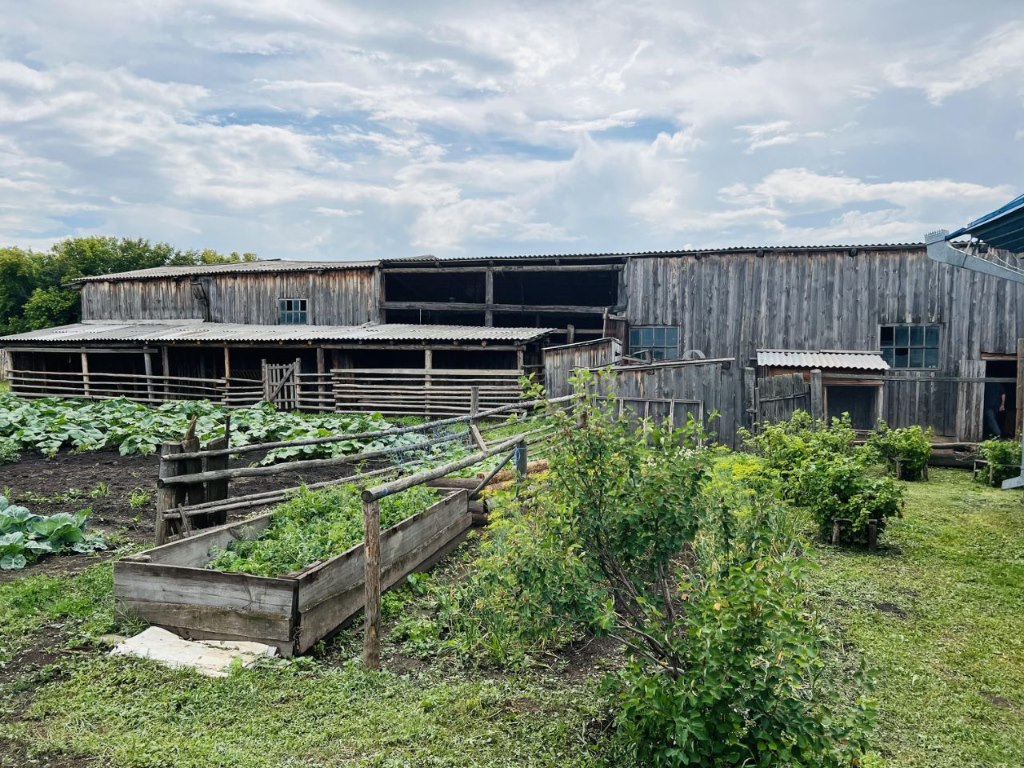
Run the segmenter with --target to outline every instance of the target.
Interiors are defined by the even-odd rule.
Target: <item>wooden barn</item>
[[[130,374],[132,395],[156,399],[193,379],[229,403],[284,392],[286,405],[347,408],[387,405],[413,412],[428,385],[446,408],[463,408],[471,385],[486,385],[489,395],[505,398],[523,373],[543,376],[551,392],[564,392],[572,368],[613,365],[623,388],[622,400],[641,413],[719,413],[714,430],[729,443],[737,427],[784,416],[795,407],[818,407],[823,415],[849,412],[859,426],[870,427],[879,416],[894,426],[922,424],[951,439],[976,441],[993,432],[986,405],[1007,397],[994,419],[1003,435],[1018,431],[1024,327],[1024,285],[929,260],[924,244],[899,244],[447,259],[425,257],[367,262],[260,262],[214,266],[161,268],[82,279],[82,324],[0,338],[10,355],[12,388],[24,394],[108,394],[97,384]],[[348,395],[369,392],[357,407]]]

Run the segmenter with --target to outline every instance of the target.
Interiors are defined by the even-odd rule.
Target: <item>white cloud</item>
[[[340,258],[433,253],[640,249],[797,239],[901,236],[911,228],[949,225],[1013,195],[1007,184],[1024,174],[1024,159],[998,146],[1019,136],[1019,78],[1024,25],[976,9],[959,49],[934,42],[956,38],[960,22],[940,9],[921,19],[882,14],[883,0],[846,7],[801,0],[680,3],[647,0],[630,3],[397,3],[384,8],[334,0],[168,0],[129,7],[110,1],[37,0],[4,14],[0,58],[0,243],[39,244],[70,234],[110,233],[279,256]],[[955,92],[976,105],[984,119],[943,104]],[[914,110],[904,88],[920,89],[931,101]]]
[[[923,90],[932,103],[940,104],[950,96],[981,87],[1003,78],[1015,78],[1019,96],[1024,96],[1024,91],[1019,88],[1024,73],[1024,21],[1013,21],[1001,25],[988,35],[978,39],[962,34],[947,40],[936,40],[929,50],[918,55],[895,62],[886,69],[888,79],[896,86]]]

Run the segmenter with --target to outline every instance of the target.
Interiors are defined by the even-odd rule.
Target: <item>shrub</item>
[[[934,434],[931,428],[923,429],[919,426],[892,429],[883,421],[879,423],[879,430],[868,439],[867,448],[880,460],[886,462],[887,466],[895,472],[899,460],[897,479],[911,481],[924,479],[925,471],[932,452],[931,445]]]
[[[474,616],[448,625],[452,634],[477,632],[468,641],[501,659],[511,648],[548,647],[583,629],[613,637],[624,645],[630,663],[608,682],[618,710],[619,743],[630,759],[642,765],[774,766],[781,765],[848,766],[862,750],[871,712],[866,704],[848,713],[833,712],[829,703],[841,698],[821,672],[828,639],[805,605],[799,542],[788,533],[788,511],[775,496],[727,484],[725,474],[748,471],[743,462],[712,473],[714,451],[704,447],[700,427],[691,421],[683,431],[648,423],[633,431],[626,418],[616,417],[614,399],[583,398],[571,410],[552,414],[557,436],[549,454],[550,470],[548,484],[536,486],[521,508],[501,520],[461,587],[459,608]],[[823,442],[847,442],[839,429]],[[807,451],[806,445],[792,443],[793,450]]]
[[[987,472],[979,473],[980,477],[993,487],[1001,487],[1003,480],[1019,476],[1021,461],[1021,444],[1014,440],[991,439],[978,444],[978,452],[988,463]]]
[[[813,421],[806,413],[797,412],[790,421],[767,426],[758,436],[747,437],[746,444],[763,460],[762,486],[773,485],[782,498],[797,506],[806,507],[816,523],[821,537],[830,538],[835,524],[839,520],[843,542],[863,544],[867,542],[870,520],[877,520],[879,535],[885,526],[888,517],[901,515],[903,490],[890,478],[874,476],[871,466],[875,452],[854,446],[855,434],[846,416],[827,424]]]
[[[872,703],[862,698],[849,712],[837,711],[825,673],[822,652],[826,645],[825,629],[803,608],[802,560],[788,556],[772,557],[762,553],[731,565],[725,572],[706,581],[691,580],[685,631],[672,639],[680,667],[678,673],[633,662],[618,674],[619,733],[637,763],[646,766],[851,766],[867,746],[865,736],[875,716]]]

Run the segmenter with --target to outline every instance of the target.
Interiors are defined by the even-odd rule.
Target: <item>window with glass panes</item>
[[[893,369],[910,368],[939,368],[940,326],[935,324],[901,324],[880,326],[880,350],[883,358]]]
[[[308,321],[307,300],[299,298],[281,298],[279,301],[279,324],[306,324]]]
[[[631,328],[629,336],[630,355],[638,357],[646,356],[653,360],[673,359],[678,357],[678,328],[670,326],[645,326]]]

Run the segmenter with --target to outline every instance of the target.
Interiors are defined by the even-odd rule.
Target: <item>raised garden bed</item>
[[[302,653],[339,628],[364,606],[364,559],[362,542],[334,557],[282,577],[265,577],[206,569],[212,554],[239,538],[253,538],[270,524],[272,512],[255,518],[214,528],[119,561],[114,567],[114,592],[118,610],[193,639],[244,639],[276,646],[285,657]],[[414,571],[427,569],[450,551],[471,525],[467,491],[457,489],[426,509],[381,532],[381,589],[387,589]]]

